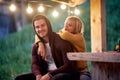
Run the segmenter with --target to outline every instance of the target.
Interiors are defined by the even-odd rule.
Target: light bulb
[[[33,11],[33,9],[29,6],[28,5],[27,12],[27,13],[31,14]]]
[[[76,8],[74,11],[75,16],[76,15],[79,15],[80,13],[79,9]]]
[[[9,8],[12,12],[16,11],[16,7],[15,4],[11,4]]]
[[[45,8],[43,6],[39,6],[38,9],[39,12],[44,12]]]
[[[52,14],[54,17],[58,17],[59,14],[55,9]]]
[[[66,5],[62,4],[60,7],[62,8],[60,9],[64,9],[62,10],[66,9]]]

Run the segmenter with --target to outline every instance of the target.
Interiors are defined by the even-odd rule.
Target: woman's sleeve
[[[60,31],[59,34],[61,38],[70,42],[74,42],[75,37],[74,34],[71,33],[67,31]]]

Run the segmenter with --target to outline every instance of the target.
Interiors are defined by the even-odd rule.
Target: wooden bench
[[[92,66],[91,71],[92,80],[120,80],[120,53],[114,52],[102,52],[92,53],[88,52],[84,53],[77,52],[79,53],[75,52],[72,52],[67,54],[69,60],[76,60],[91,61],[91,68]]]

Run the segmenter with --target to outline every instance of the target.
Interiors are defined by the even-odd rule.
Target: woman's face
[[[67,20],[64,25],[64,30],[65,30],[69,32],[74,33],[75,29],[75,28],[72,21],[68,20]]]

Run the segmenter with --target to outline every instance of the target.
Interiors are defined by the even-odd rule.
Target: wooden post
[[[106,50],[106,23],[105,8],[105,0],[90,0],[90,7],[91,21],[91,48],[92,50],[90,51],[95,52],[101,52]]]

